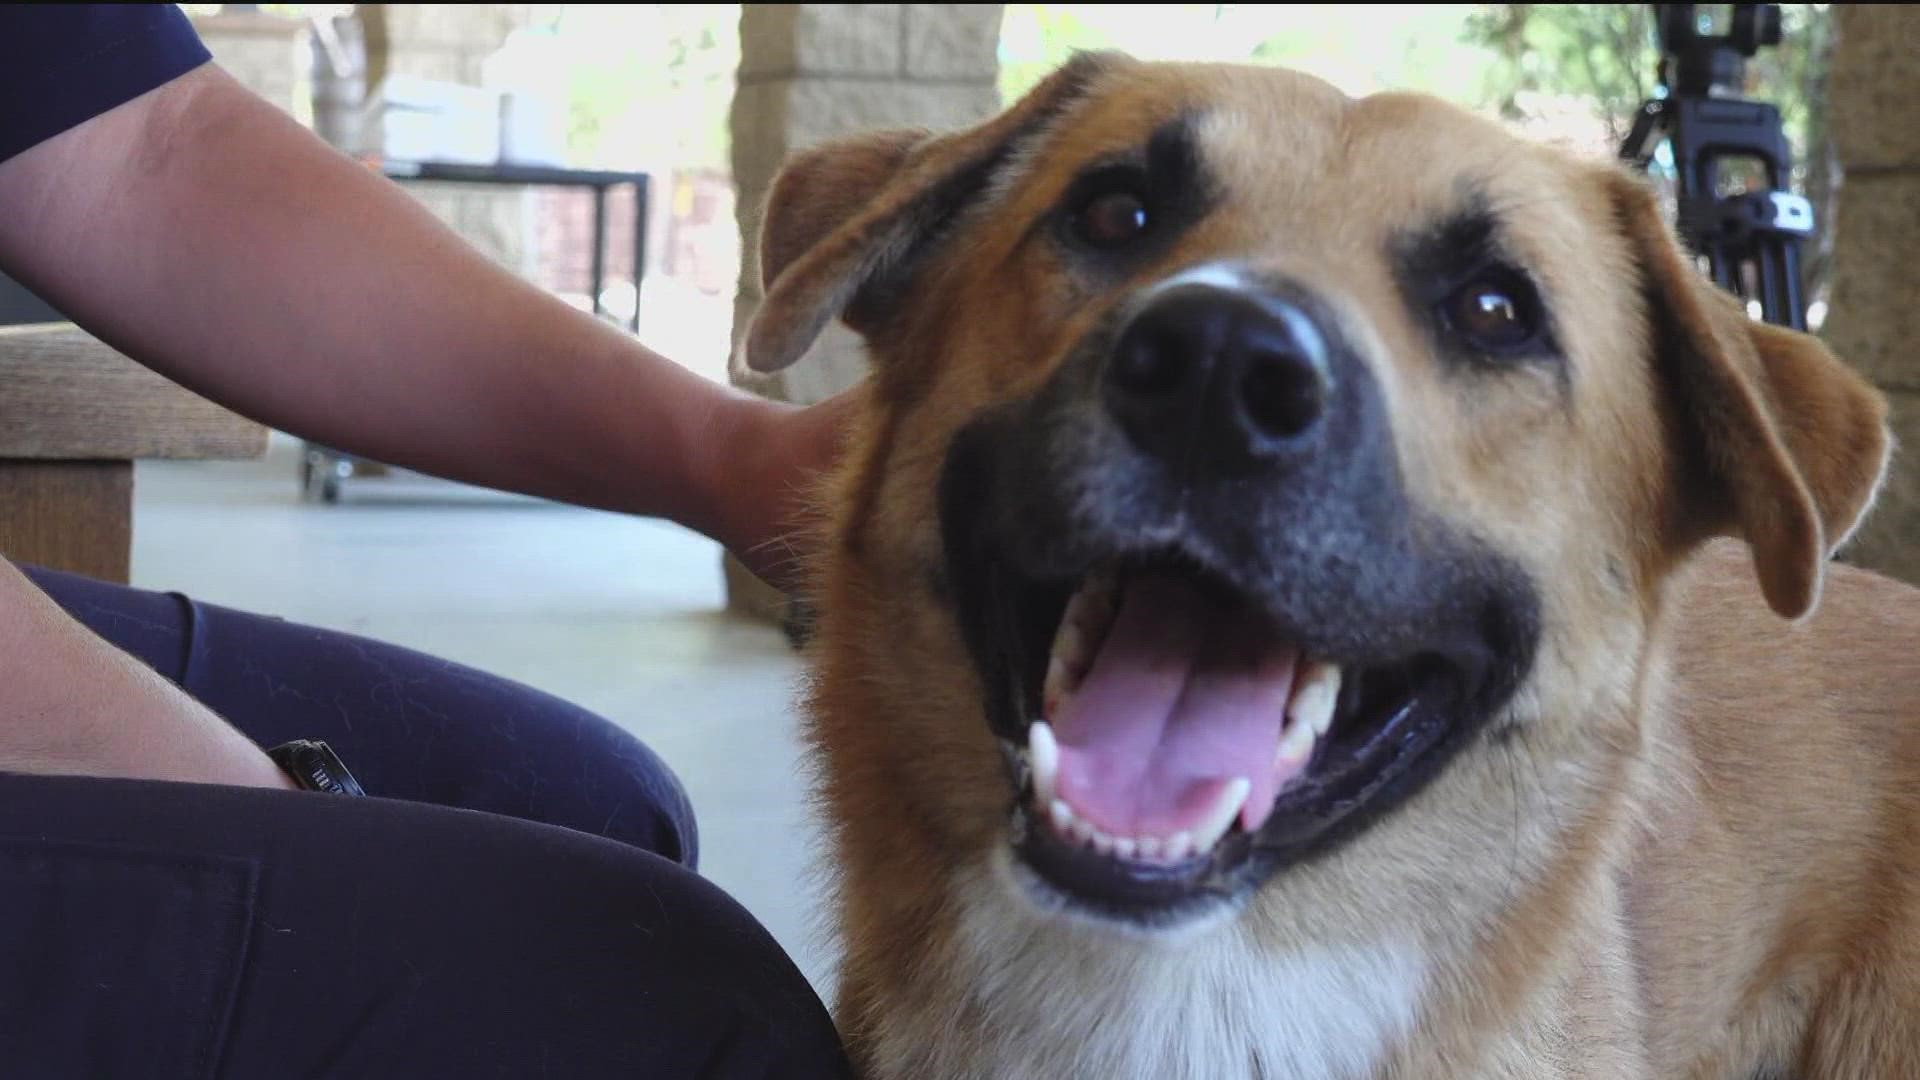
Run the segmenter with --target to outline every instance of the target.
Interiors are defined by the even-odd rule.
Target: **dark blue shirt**
[[[0,4],[0,162],[66,130],[160,86],[211,59],[209,54],[178,5],[170,4]]]

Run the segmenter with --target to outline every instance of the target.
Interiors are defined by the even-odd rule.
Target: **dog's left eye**
[[[1442,301],[1441,311],[1449,327],[1472,347],[1492,353],[1510,352],[1526,347],[1538,338],[1541,328],[1539,297],[1523,276],[1508,270],[1479,274]]]
[[[1076,201],[1070,219],[1070,227],[1075,238],[1090,247],[1101,250],[1114,250],[1124,247],[1148,231],[1152,220],[1147,201],[1141,189],[1128,181],[1129,174],[1116,172],[1099,178],[1102,182]]]

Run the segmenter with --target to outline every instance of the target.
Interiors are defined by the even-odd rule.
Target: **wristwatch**
[[[323,740],[295,740],[267,750],[268,756],[287,773],[302,790],[354,796],[365,796],[365,792],[338,756]]]

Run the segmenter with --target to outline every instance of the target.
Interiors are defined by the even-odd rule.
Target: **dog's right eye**
[[[1069,226],[1075,239],[1092,249],[1108,251],[1124,248],[1149,230],[1152,218],[1144,191],[1143,179],[1131,170],[1116,170],[1111,173],[1099,175],[1073,203]]]
[[[1541,307],[1537,292],[1522,273],[1508,268],[1496,267],[1483,270],[1449,295],[1441,304],[1441,315],[1448,326],[1467,346],[1491,356],[1509,356],[1528,351],[1538,345],[1543,331]]]

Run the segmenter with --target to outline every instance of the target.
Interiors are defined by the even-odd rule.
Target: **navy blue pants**
[[[140,781],[0,775],[0,1074],[10,1078],[598,1077],[842,1077],[849,1069],[822,1004],[788,958],[750,915],[692,870],[697,846],[691,810],[674,776],[644,745],[603,719],[520,685],[390,645],[67,575],[29,569],[29,576],[77,619],[175,682],[265,747],[296,738],[323,738],[338,751],[372,799]]]

